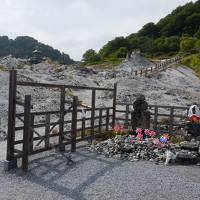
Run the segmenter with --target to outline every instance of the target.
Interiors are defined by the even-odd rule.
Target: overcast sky
[[[49,45],[62,51],[69,54],[73,59],[78,60],[82,59],[82,55],[87,49],[92,48],[98,51],[105,43],[117,36],[126,36],[134,32],[137,32],[145,23],[152,22],[158,22],[158,20],[168,14],[178,6],[191,1],[189,0],[0,0],[0,35],[7,35],[13,39],[17,36],[26,35],[33,37],[39,41]]]

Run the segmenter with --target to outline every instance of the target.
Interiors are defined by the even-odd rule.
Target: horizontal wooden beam
[[[27,82],[23,82],[17,81],[17,85],[20,86],[26,86],[39,87],[54,88],[64,88],[62,87],[66,88],[75,89],[79,90],[77,89],[93,90],[99,90],[112,91],[115,89],[111,88],[106,88],[94,87],[78,86],[69,85],[57,84],[51,84],[43,83]]]
[[[55,115],[60,113],[60,111],[41,111],[39,112],[31,112],[31,115],[44,115],[51,114],[55,114]],[[113,107],[106,107],[102,108],[95,108],[95,111],[98,111],[102,109],[102,110],[113,109]],[[24,113],[18,113],[17,112],[16,117],[23,117],[24,115]],[[85,111],[91,111],[91,109],[89,108],[85,109],[83,110]],[[66,110],[67,113],[71,113],[73,111],[71,110]],[[82,112],[82,109],[78,109],[77,111],[80,112]]]

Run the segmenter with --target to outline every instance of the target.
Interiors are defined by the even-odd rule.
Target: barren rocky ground
[[[64,155],[54,151],[52,151],[36,155],[30,157],[30,162],[28,174],[23,174],[19,168],[8,173],[3,171],[3,160],[5,160],[6,146],[6,141],[1,141],[0,146],[0,200],[8,200],[12,199],[21,200],[34,199],[38,200],[43,199],[49,199],[90,200],[101,199],[152,200],[174,200],[178,199],[187,200],[196,200],[200,199],[200,183],[199,166],[184,166],[180,165],[166,166],[162,164],[156,165],[154,163],[145,161],[133,162],[104,157],[95,153],[89,152],[83,147],[79,148],[72,158],[75,163],[69,166]],[[109,87],[113,87],[114,82],[118,82],[118,87],[117,100],[121,102],[133,102],[138,93],[143,93],[150,104],[154,104],[188,106],[195,102],[200,103],[200,82],[193,71],[185,66],[175,66],[156,74],[149,78],[139,77],[134,77],[130,72],[133,70],[152,65],[152,63],[136,55],[133,60],[126,62],[114,69],[97,69],[85,68],[78,66],[61,66],[48,60],[36,65],[28,65],[25,60],[19,60],[9,57],[0,62],[0,109],[1,129],[0,140],[5,140],[6,136],[6,132],[8,100],[8,89],[9,77],[8,68],[13,68],[17,69],[18,75],[18,80],[30,81],[48,83],[60,83],[74,85]],[[18,88],[17,96],[22,102],[25,94],[31,94],[34,106],[34,110],[57,110],[59,107],[59,92],[56,90],[49,90],[41,88],[25,88]],[[72,95],[78,95],[79,99],[90,105],[90,100],[91,92],[87,91],[76,91],[67,91],[67,98],[71,99]],[[111,105],[112,101],[112,94],[105,92],[99,92],[97,95],[97,106]],[[19,107],[18,112],[24,111]]]
[[[137,69],[141,69],[142,66],[146,67],[154,65],[149,61],[148,61],[141,56],[136,54],[129,61],[125,60],[123,64],[113,69],[92,69],[89,67],[81,67],[78,65],[74,66],[60,65],[47,60],[41,63],[34,65],[28,64],[26,60],[19,60],[10,56],[0,60],[0,109],[1,131],[0,140],[4,139],[7,121],[9,73],[5,70],[12,68],[17,69],[18,75],[18,80],[30,81],[48,83],[60,83],[64,84],[101,87],[107,87],[112,88],[115,82],[118,84],[117,98],[118,102],[133,102],[138,93],[144,93],[149,104],[188,106],[194,103],[200,103],[200,80],[198,79],[193,71],[185,66],[177,66],[171,67],[148,78],[142,77],[136,77],[129,72]],[[34,107],[34,110],[55,110],[59,109],[59,91],[41,88],[19,87],[17,92],[17,96],[22,102],[25,94],[31,94]],[[90,100],[91,92],[86,90],[82,91],[76,91],[67,91],[67,98],[71,99],[71,96],[76,95],[85,103],[89,105],[91,104]],[[100,106],[111,105],[112,101],[112,94],[108,92],[97,92],[97,105]],[[22,107],[18,107],[18,111],[22,111]]]

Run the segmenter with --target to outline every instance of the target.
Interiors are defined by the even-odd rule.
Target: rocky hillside
[[[40,52],[41,52],[42,56],[52,59],[52,60],[66,64],[71,64],[75,62],[70,58],[70,56],[68,54],[62,53],[58,50],[48,45],[42,43],[31,37],[27,36],[19,36],[14,39],[9,39],[8,36],[0,36],[0,57],[5,56],[11,55],[17,58],[30,58],[33,56],[33,52],[36,50]]]
[[[154,75],[148,78],[142,77],[135,77],[130,72],[130,70],[141,68],[144,63],[151,65],[154,64],[137,55],[134,55],[129,61],[125,60],[123,64],[113,69],[93,69],[76,65],[60,65],[48,60],[38,64],[28,65],[26,60],[20,60],[10,57],[4,58],[0,60],[0,108],[1,130],[5,130],[6,130],[8,101],[8,92],[9,74],[7,69],[14,68],[18,70],[18,80],[22,80],[47,83],[58,83],[74,85],[108,87],[113,87],[114,83],[118,83],[117,101],[122,102],[133,102],[138,93],[142,93],[146,96],[147,100],[150,104],[175,105],[184,106],[193,104],[195,102],[200,102],[200,81],[192,70],[186,67],[181,65],[177,67],[171,68]],[[55,90],[50,90],[38,88],[26,88],[18,87],[17,97],[22,100],[23,100],[25,94],[31,94],[32,96],[34,106],[34,110],[55,110],[59,109],[59,92]],[[91,104],[90,99],[91,91],[79,91],[69,90],[66,95],[69,99],[74,95],[78,95],[79,99],[83,100],[84,103]],[[97,106],[111,105],[112,101],[112,94],[105,92],[97,92]],[[5,132],[2,131],[0,138],[2,140],[5,136]]]

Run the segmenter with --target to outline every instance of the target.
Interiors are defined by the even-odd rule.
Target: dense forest
[[[14,39],[10,39],[6,36],[0,36],[0,57],[10,55],[10,54],[17,58],[29,58],[33,56],[33,51],[37,49],[37,50],[41,51],[43,56],[46,57],[50,58],[55,61],[58,61],[64,64],[71,64],[74,62],[70,57],[69,55],[62,53],[48,45],[38,42],[38,41],[31,37],[25,36],[20,36],[13,40]]]
[[[156,24],[151,22],[143,26],[143,28],[136,33],[131,34],[126,37],[118,37],[110,41],[101,48],[99,52],[97,52],[92,49],[87,50],[83,55],[83,60],[87,63],[97,63],[104,62],[108,60],[112,61],[121,59],[125,57],[129,53],[135,50],[140,50],[145,56],[150,57],[166,57],[174,55],[178,53],[198,53],[200,50],[200,0],[194,2],[188,3],[186,5],[177,7],[173,12],[162,19]]]

